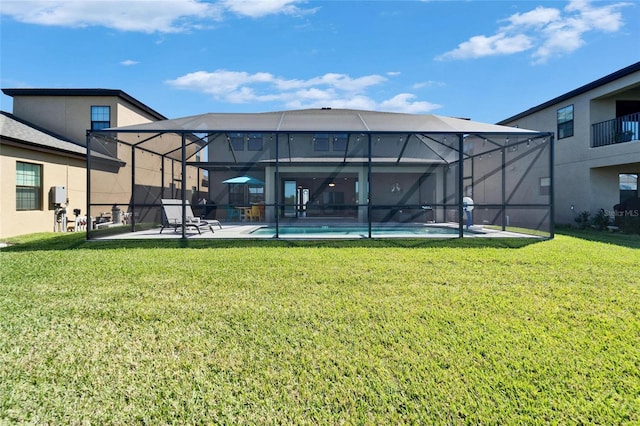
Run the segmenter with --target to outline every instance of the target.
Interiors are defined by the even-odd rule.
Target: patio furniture
[[[227,221],[231,221],[235,219],[240,220],[241,218],[240,212],[236,207],[230,206],[229,205],[225,207],[226,217]]]
[[[253,222],[254,220],[258,221],[262,221],[264,215],[263,214],[261,210],[261,206],[257,205],[254,205],[249,208],[246,209],[246,216],[249,221]]]
[[[191,206],[188,201],[186,201],[185,212],[186,219],[184,224],[182,220],[182,200],[174,199],[162,199],[161,201],[166,221],[162,226],[160,232],[161,234],[165,227],[170,226],[174,228],[174,233],[178,227],[190,228],[188,227],[194,228],[201,234],[200,228],[209,228],[213,234],[213,225],[218,225],[222,229],[221,223],[217,220],[202,220],[194,215]]]
[[[249,207],[235,207],[235,208],[237,211],[239,216],[239,220],[243,222],[247,220],[249,216],[251,208]]]

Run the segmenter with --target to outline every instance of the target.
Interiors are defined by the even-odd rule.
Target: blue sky
[[[0,6],[0,87],[5,88],[95,88],[121,89],[169,118],[212,112],[257,112],[319,107],[349,108],[446,115],[488,122],[500,121],[640,60],[640,1],[529,1],[525,0],[409,1],[185,0],[3,0]],[[11,98],[1,95],[1,110],[12,111]]]

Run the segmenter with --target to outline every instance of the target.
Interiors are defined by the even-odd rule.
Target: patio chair
[[[165,227],[173,227],[175,232],[178,227],[194,228],[201,234],[200,228],[208,228],[213,234],[213,225],[218,225],[222,229],[220,222],[216,220],[202,220],[194,215],[191,206],[187,200],[186,205],[186,220],[184,224],[182,222],[182,200],[174,199],[162,199],[161,201],[166,222],[164,222],[160,231],[161,234]]]
[[[247,215],[246,213],[247,219],[249,219],[252,223],[253,221],[254,220],[260,221],[263,219],[263,215],[261,211],[261,206],[257,205],[253,205],[250,209],[247,209]]]

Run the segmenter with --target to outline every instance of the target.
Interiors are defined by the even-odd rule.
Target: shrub
[[[622,231],[626,233],[635,233],[640,234],[640,197],[633,197],[635,198],[630,198],[621,203],[614,206],[615,216],[615,223],[620,229]]]
[[[622,232],[633,234],[640,234],[640,216],[635,216],[629,215],[631,216],[622,216],[616,217],[616,221],[617,225]]]
[[[585,229],[589,226],[590,222],[590,212],[586,211],[581,211],[574,219],[575,221],[581,229]]]
[[[600,209],[597,214],[593,217],[592,222],[593,227],[599,230],[606,230],[607,228],[610,224],[610,217],[604,209]]]

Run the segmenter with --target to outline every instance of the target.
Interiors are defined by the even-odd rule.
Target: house
[[[556,133],[555,155],[555,195],[554,199],[556,223],[574,223],[574,218],[583,212],[588,212],[593,216],[603,209],[609,216],[614,216],[613,206],[630,197],[638,197],[638,177],[640,169],[640,61],[629,66],[502,121],[497,124],[515,127],[532,128]]]
[[[0,197],[0,238],[35,232],[54,231],[54,215],[60,207],[66,207],[67,218],[74,219],[73,211],[86,215],[87,195],[87,131],[165,120],[164,116],[121,90],[103,89],[3,89],[3,93],[13,98],[13,113],[2,112],[0,131],[0,156],[2,189]],[[92,154],[92,182],[99,202],[89,214],[96,221],[110,222],[114,203],[124,202],[116,207],[126,214],[128,201],[131,197],[131,158],[118,150],[121,146],[111,144]],[[148,172],[137,174],[142,185],[148,177],[156,175],[155,165],[147,165],[148,156],[137,158],[137,167]],[[190,191],[199,191],[201,182],[193,178],[186,181]],[[182,183],[175,171],[169,178],[176,187]],[[58,196],[57,202],[52,202],[52,196]]]
[[[119,150],[122,161],[129,162],[123,155],[137,155],[180,161],[179,169],[198,168],[209,180],[207,198],[218,210],[216,218],[226,222],[243,221],[258,204],[257,218],[267,226],[276,228],[276,237],[282,224],[320,229],[336,224],[364,225],[371,237],[371,227],[435,223],[455,226],[462,237],[463,197],[472,195],[476,205],[473,215],[475,223],[504,229],[509,226],[536,230],[545,235],[553,235],[550,174],[553,137],[547,132],[502,126],[443,116],[344,109],[320,108],[256,113],[213,113],[95,131],[89,134],[90,150],[115,143],[130,147]],[[189,201],[185,192],[174,193],[167,178],[169,164],[156,162],[160,173],[145,186],[139,184],[137,163],[133,169],[135,186],[130,206],[140,220],[134,223],[153,226],[159,215],[161,198],[167,195]],[[89,182],[90,207],[99,194]],[[548,179],[545,192],[533,191],[542,179]],[[207,149],[207,154],[198,158],[198,153]]]
[[[4,238],[28,233],[52,231],[62,225],[57,225],[57,218],[54,214],[55,208],[49,197],[49,188],[65,188],[64,200],[70,209],[84,209],[86,202],[86,148],[64,137],[55,134],[5,112],[0,112],[0,168],[2,175],[0,182],[0,238]]]

